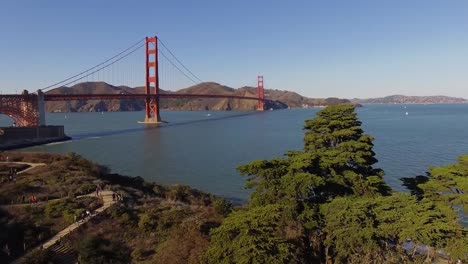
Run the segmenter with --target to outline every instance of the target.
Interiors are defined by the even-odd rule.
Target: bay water
[[[98,163],[109,166],[113,172],[131,176],[140,176],[146,180],[166,184],[182,184],[229,198],[242,201],[248,198],[249,191],[244,189],[245,179],[236,171],[236,167],[256,159],[269,159],[282,156],[287,150],[301,150],[302,144],[304,120],[313,118],[320,109],[316,108],[258,112],[212,111],[161,111],[162,118],[170,123],[150,127],[136,122],[144,118],[144,112],[66,113],[55,113],[47,114],[47,123],[53,125],[64,125],[66,132],[74,140],[29,148],[26,151],[41,151],[57,153],[75,152]],[[406,191],[399,178],[424,175],[429,166],[437,166],[455,162],[457,157],[468,152],[468,103],[455,105],[367,105],[356,109],[365,132],[375,137],[374,150],[379,161],[377,166],[385,170],[385,181],[395,190]],[[5,116],[0,116],[0,126],[10,125],[12,121]]]

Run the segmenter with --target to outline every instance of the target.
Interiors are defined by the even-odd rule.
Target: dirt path
[[[30,166],[30,167],[17,173],[17,174],[21,174],[33,169],[39,166],[44,166],[48,164],[42,163],[37,163],[19,162],[0,162],[0,164],[15,164],[26,165]]]

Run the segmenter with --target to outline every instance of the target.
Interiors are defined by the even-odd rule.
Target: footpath
[[[44,249],[48,249],[53,246],[63,238],[78,228],[82,225],[86,223],[91,219],[98,215],[117,202],[113,197],[114,191],[100,191],[99,198],[103,199],[103,205],[95,210],[94,213],[84,219],[73,223],[61,231],[51,238],[30,251],[31,252],[37,250]],[[12,262],[12,264],[16,264],[23,263],[25,257],[21,257]],[[78,196],[77,198],[88,197],[96,197],[94,191],[93,193],[85,195]]]
[[[13,164],[26,165],[30,166],[30,167],[24,170],[17,172],[17,174],[21,174],[33,169],[39,166],[44,166],[48,164],[42,163],[36,163],[20,162],[16,162],[2,161],[0,164]]]
[[[117,202],[114,195],[113,191],[104,190],[99,192],[99,196],[98,197],[102,199],[103,205],[95,210],[91,215],[79,221],[73,223],[64,229],[48,240],[31,250],[32,251],[43,249],[48,249],[53,246],[63,238],[87,222],[91,219],[104,211],[111,206]],[[40,166],[45,166],[45,163],[38,163],[16,162],[0,162],[0,164],[18,164],[27,165],[31,167],[21,171],[17,174],[21,174]],[[75,197],[78,199],[84,197],[96,197],[96,192],[92,192],[92,193]],[[14,264],[23,263],[25,257],[20,257],[11,263]],[[4,205],[7,206],[23,206],[29,204],[15,204],[13,205]]]

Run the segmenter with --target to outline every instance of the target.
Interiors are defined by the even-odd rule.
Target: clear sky
[[[11,93],[27,88],[32,91],[68,77],[100,62],[119,52],[140,38],[157,34],[188,68],[203,80],[214,81],[233,87],[255,84],[256,74],[264,74],[267,88],[292,90],[310,97],[321,97],[364,98],[395,94],[416,95],[448,95],[468,98],[468,1],[464,0],[380,0],[266,1],[245,0],[225,1],[221,0],[119,1],[90,0],[70,1],[5,0],[0,3],[0,92]]]

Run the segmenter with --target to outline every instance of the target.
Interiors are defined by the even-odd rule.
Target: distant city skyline
[[[264,75],[266,88],[293,91],[308,97],[368,98],[398,94],[407,95],[443,95],[468,98],[468,1],[461,0],[445,1],[428,0],[424,1],[375,1],[367,0],[345,1],[213,1],[90,1],[20,1],[4,1],[0,6],[0,93],[18,93],[25,89],[34,91],[66,78],[105,60],[145,36],[157,35],[193,73],[205,81],[213,81],[235,88],[255,85],[257,75]],[[190,85],[176,80],[173,87]]]

